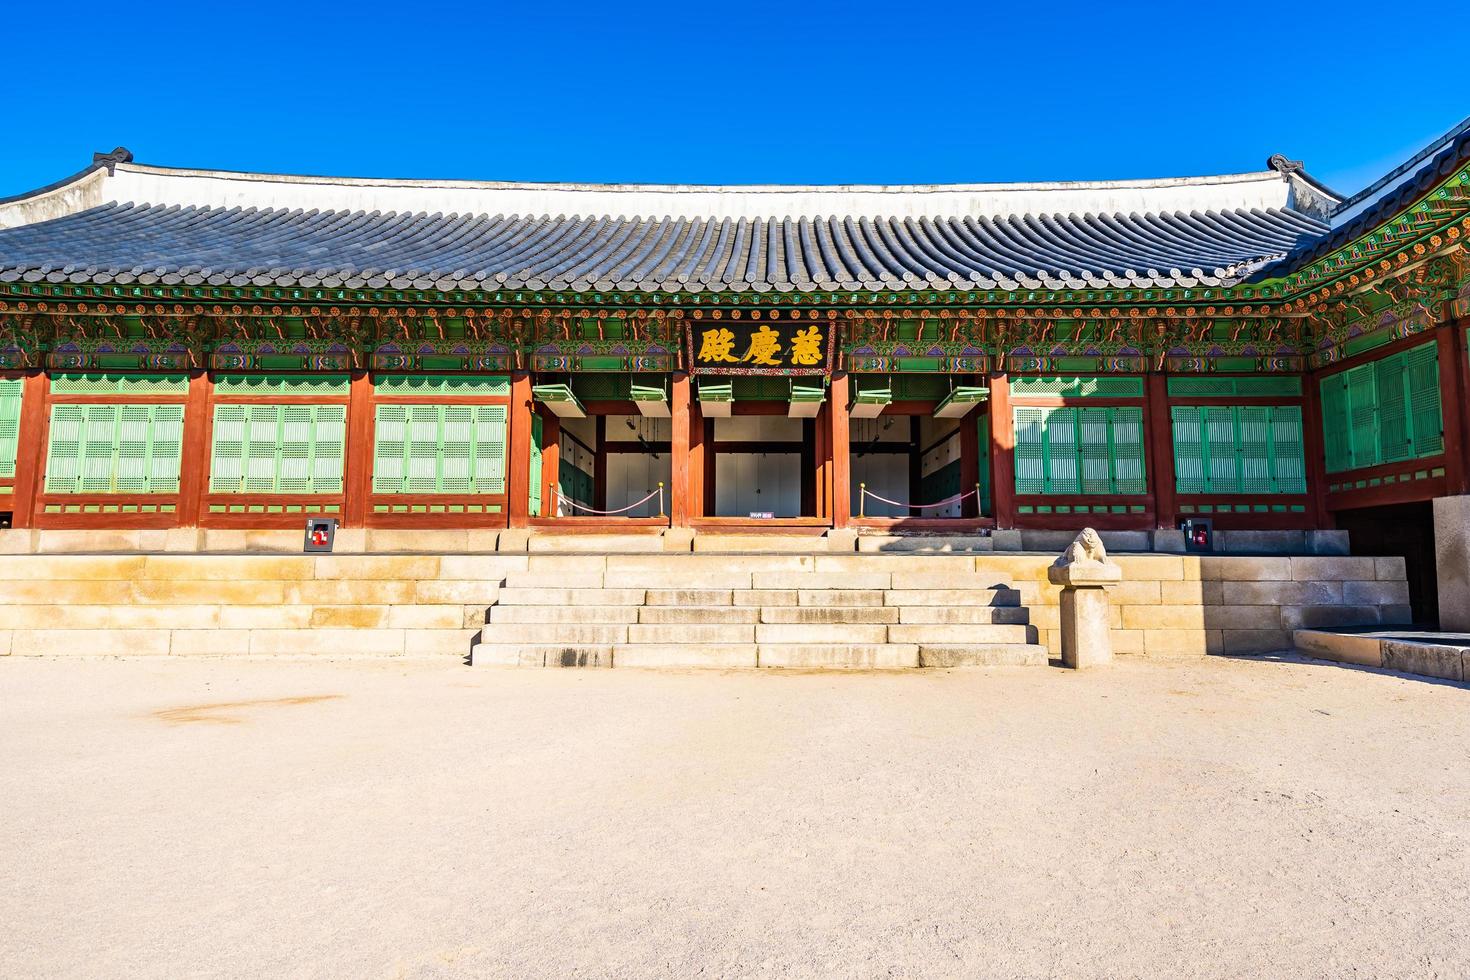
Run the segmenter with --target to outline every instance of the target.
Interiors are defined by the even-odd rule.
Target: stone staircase
[[[584,571],[569,561],[563,569],[508,573],[470,658],[475,665],[510,666],[880,668],[1047,665],[1047,650],[1037,639],[1020,591],[994,574],[881,570],[822,571],[811,568],[735,571],[748,561],[732,557],[726,570],[681,569],[687,560],[649,558],[646,566]],[[878,567],[902,567],[902,560],[879,559]]]

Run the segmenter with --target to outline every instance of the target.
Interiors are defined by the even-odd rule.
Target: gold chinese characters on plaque
[[[826,373],[830,367],[832,324],[820,322],[780,322],[700,321],[689,325],[689,362],[695,374],[754,374],[765,373],[793,375]]]

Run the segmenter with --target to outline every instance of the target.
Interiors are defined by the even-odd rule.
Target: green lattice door
[[[178,494],[184,405],[111,405],[64,404],[52,406],[44,489],[47,494]]]
[[[501,495],[505,493],[506,437],[507,406],[503,405],[387,405],[376,406],[374,465],[372,487],[375,494]]]
[[[14,479],[17,453],[22,396],[24,384],[23,380],[18,378],[0,378],[0,479]]]
[[[345,448],[346,407],[341,405],[219,405],[215,406],[209,491],[213,493],[244,494],[339,494],[343,492],[343,464]]]

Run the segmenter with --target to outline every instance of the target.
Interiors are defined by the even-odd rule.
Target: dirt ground
[[[0,968],[5,977],[914,976],[1466,976],[1470,963],[1470,687],[1310,662],[1129,662],[1091,674],[1032,668],[878,674],[479,670],[441,662],[8,660],[0,661]]]

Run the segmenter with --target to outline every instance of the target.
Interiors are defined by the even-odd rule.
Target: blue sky
[[[1014,181],[1187,175],[1261,169],[1270,153],[1284,152],[1340,191],[1356,190],[1469,113],[1470,106],[1443,67],[1461,59],[1468,29],[1451,15],[1393,22],[1380,2],[1175,4],[1073,3],[852,3],[652,4],[629,3],[411,4],[363,1],[352,4],[13,4],[6,12],[6,59],[0,66],[11,120],[0,130],[0,197],[49,183],[86,166],[92,152],[125,144],[141,162],[173,166],[374,176],[713,183]]]

